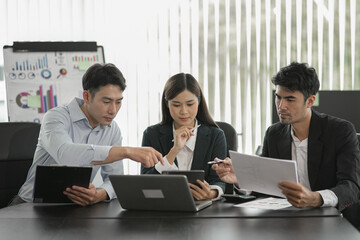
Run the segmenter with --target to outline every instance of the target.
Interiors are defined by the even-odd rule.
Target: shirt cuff
[[[326,189],[326,190],[317,191],[321,196],[323,200],[323,204],[322,207],[336,207],[338,203],[338,198],[334,192],[330,190]]]
[[[99,187],[99,188],[103,188],[106,191],[109,198],[109,200],[111,200],[117,198],[117,197],[113,188],[111,184],[107,182],[105,182],[100,186]]]
[[[163,157],[164,161],[164,165],[161,164],[161,162],[159,162],[155,165],[155,169],[161,174],[163,170],[164,171],[179,170],[175,163],[174,163],[171,165],[168,161],[166,157],[167,156]]]
[[[212,199],[212,201],[216,201],[220,199],[223,194],[224,193],[222,188],[217,185],[210,185],[210,189],[212,189],[217,190],[217,194],[218,193],[216,197]]]

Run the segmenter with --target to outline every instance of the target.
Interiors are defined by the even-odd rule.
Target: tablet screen
[[[34,191],[34,202],[49,203],[68,203],[72,201],[66,196],[62,192],[68,187],[74,186],[74,185],[83,187],[88,188],[90,182],[92,167],[68,166],[44,166],[38,165],[36,171]]]

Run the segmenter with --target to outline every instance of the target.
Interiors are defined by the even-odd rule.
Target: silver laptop
[[[212,201],[208,200],[204,201],[195,201],[190,190],[186,176],[182,175],[110,175],[109,177],[122,208],[130,210],[145,210],[168,211],[187,211],[196,212],[212,204]]]

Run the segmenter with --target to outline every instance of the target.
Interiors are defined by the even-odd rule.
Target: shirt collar
[[[307,138],[302,141],[301,141],[295,136],[293,128],[291,126],[291,134],[293,141],[293,142],[295,145],[295,147],[306,147],[308,143],[308,138]]]
[[[89,122],[86,116],[82,110],[81,107],[84,103],[84,100],[76,97],[69,103],[68,107],[70,115],[73,123],[80,121],[84,121],[91,127]],[[98,130],[102,129],[106,127],[110,127],[111,125],[112,124],[108,125],[105,126],[100,124],[100,125],[95,128],[94,130]]]
[[[75,98],[69,103],[68,107],[70,116],[71,116],[72,122],[76,122],[84,119],[88,120],[87,119],[85,115],[81,109],[81,107],[84,103],[84,100],[83,100],[79,98]]]
[[[196,142],[197,134],[197,132],[199,128],[195,128],[194,132],[193,130],[194,136],[191,136],[185,144],[186,147],[192,151],[194,151]],[[198,122],[196,118],[195,121],[195,127],[198,126]],[[173,131],[175,130],[174,126],[174,122],[173,125]]]

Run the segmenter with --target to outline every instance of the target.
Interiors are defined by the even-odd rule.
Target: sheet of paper
[[[265,209],[274,210],[286,208],[292,206],[286,199],[279,198],[275,198],[269,197],[270,198],[261,199],[248,202],[235,205],[233,206],[238,207],[254,208],[261,209]]]
[[[230,151],[230,155],[232,160],[234,169],[239,185],[241,189],[246,189],[258,192],[281,197],[285,197],[281,192],[281,191],[278,187],[278,183],[283,180],[290,181],[298,184],[298,178],[297,173],[296,162],[289,160],[282,160],[249,155],[238,153],[239,152]]]

